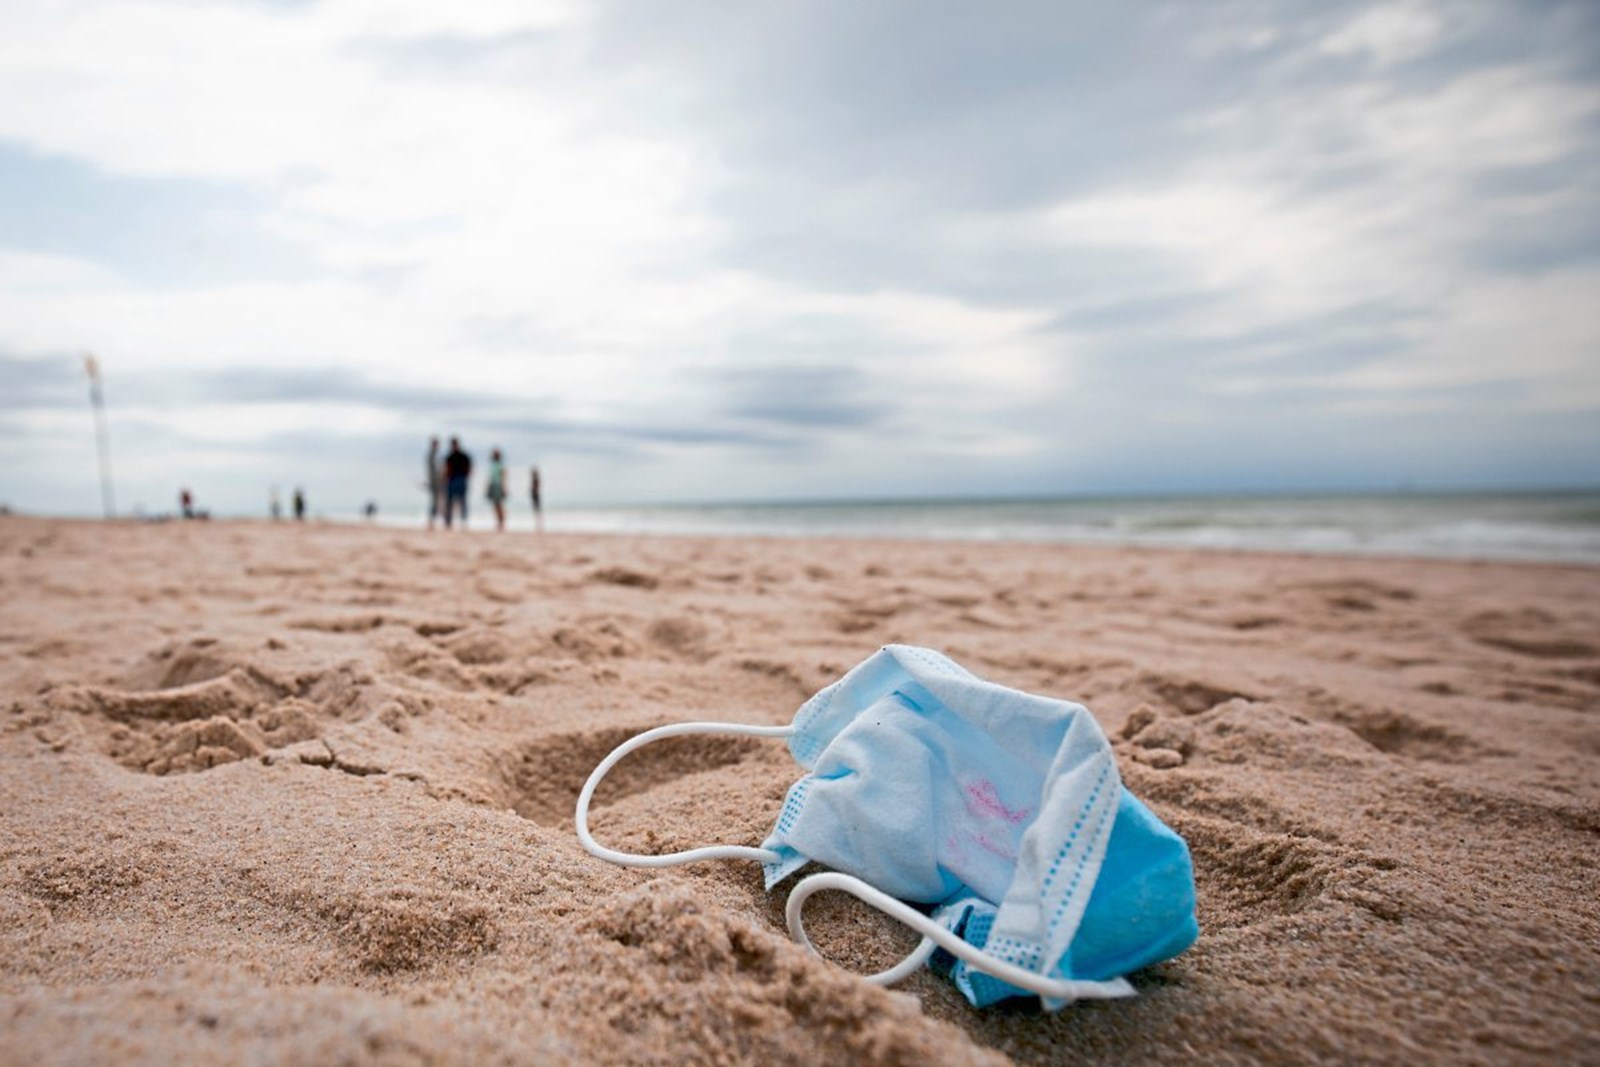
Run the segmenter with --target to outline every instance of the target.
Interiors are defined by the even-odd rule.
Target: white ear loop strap
[[[878,985],[893,985],[920,971],[936,948],[942,948],[981,971],[1047,999],[1067,1001],[1130,996],[1135,992],[1127,980],[1093,981],[1049,979],[983,952],[916,910],[855,877],[833,871],[811,875],[797,883],[786,902],[786,919],[792,939],[820,958],[804,929],[802,911],[805,900],[818,891],[837,889],[850,894],[924,936],[922,942],[903,961],[884,971],[863,978]],[[710,859],[743,859],[772,864],[783,858],[771,850],[743,846],[717,845],[658,855],[625,853],[605,847],[594,840],[588,829],[588,811],[594,792],[607,773],[625,756],[644,745],[669,737],[696,734],[784,738],[795,732],[792,725],[767,727],[717,722],[675,723],[646,731],[622,743],[603,759],[586,780],[576,803],[575,829],[582,846],[596,857],[624,866],[659,868]]]
[[[658,727],[636,735],[614,749],[594,770],[586,781],[577,800],[575,816],[576,833],[583,847],[596,857],[624,866],[657,868],[710,859],[744,859],[764,863],[777,863],[782,857],[770,850],[744,846],[724,845],[701,847],[673,853],[654,855],[626,853],[607,848],[595,841],[588,829],[588,809],[597,786],[615,764],[639,747],[664,738],[689,734],[713,734],[781,738],[790,736],[794,730],[793,725],[763,726],[718,722],[685,722]]]
[[[804,929],[802,911],[806,898],[819,891],[832,889],[845,891],[924,936],[914,953],[891,969],[866,978],[884,986],[901,980],[922,967],[936,946],[967,962],[972,967],[1012,985],[1051,1000],[1105,999],[1135,995],[1132,985],[1122,978],[1099,981],[1048,978],[997,958],[977,948],[923,914],[856,877],[838,872],[823,872],[803,878],[791,891],[786,907],[787,926],[793,940],[818,956]]]

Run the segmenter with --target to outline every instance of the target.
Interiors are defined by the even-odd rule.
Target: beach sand
[[[497,535],[258,523],[104,524],[9,517],[0,520],[0,1054],[5,1064],[662,1062],[749,1063],[1600,1062],[1600,568],[987,544]],[[768,896],[753,863],[715,862],[650,873],[593,860],[572,836],[572,805],[584,777],[611,747],[642,728],[687,718],[786,723],[806,697],[890,641],[934,646],[992,681],[1088,704],[1113,740],[1125,784],[1186,838],[1194,855],[1202,937],[1187,954],[1133,976],[1139,997],[1044,1014],[1020,1002],[979,1012],[930,972],[886,992],[850,974],[892,963],[914,940],[889,920],[834,893],[808,904],[808,927],[831,963],[807,955],[787,940],[781,887]],[[595,835],[616,847],[660,851],[718,842],[759,844],[798,771],[781,742],[714,737],[653,745],[618,767],[597,798]]]

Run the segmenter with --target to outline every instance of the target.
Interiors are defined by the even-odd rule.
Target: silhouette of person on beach
[[[185,519],[194,519],[194,514],[193,499],[191,491],[185,487],[180,490],[179,496],[181,513]]]
[[[297,487],[294,491],[292,499],[292,503],[294,514],[296,521],[304,522],[306,509],[306,500],[304,492],[302,488]]]
[[[441,515],[444,502],[443,495],[443,472],[439,455],[440,445],[438,436],[430,437],[428,452],[425,458],[426,477],[425,486],[428,495],[428,508],[427,527],[430,531],[435,528],[436,521]]]
[[[494,510],[497,530],[503,532],[505,528],[505,503],[507,496],[505,480],[506,474],[500,449],[496,447],[492,449],[489,470],[487,491],[486,495]]]
[[[270,491],[270,502],[269,506],[270,516],[274,522],[281,520],[282,516],[282,506],[278,488],[274,485]]]
[[[447,529],[452,527],[453,517],[458,507],[463,528],[467,522],[467,490],[472,464],[471,456],[463,450],[457,437],[450,437],[450,452],[445,456],[444,467],[446,493],[444,524]]]
[[[539,468],[535,465],[531,470],[530,494],[537,530],[542,533],[543,526],[541,490],[541,477]]]

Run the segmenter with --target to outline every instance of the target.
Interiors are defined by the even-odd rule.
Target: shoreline
[[[1180,545],[1106,541],[1005,538],[975,538],[819,533],[654,531],[559,529],[541,531],[520,527],[499,531],[479,525],[469,527],[463,532],[475,538],[500,536],[535,542],[542,538],[554,541],[579,542],[589,539],[650,541],[654,539],[738,543],[806,544],[811,543],[891,547],[938,547],[983,549],[1065,550],[1095,553],[1143,553],[1193,555],[1203,558],[1274,558],[1352,563],[1439,564],[1479,567],[1511,566],[1600,570],[1600,560],[1410,554],[1377,551],[1214,545]],[[338,529],[367,531],[374,534],[408,534],[448,537],[464,531],[438,529],[431,531],[419,524],[365,520],[361,518],[312,518],[298,524],[294,520],[244,517],[185,520],[181,516],[96,518],[39,516],[14,513],[0,516],[0,524],[18,521],[137,529],[171,527],[270,529]]]
[[[581,541],[588,538],[683,541],[746,542],[786,544],[895,545],[995,549],[1079,550],[1083,552],[1149,552],[1204,557],[1257,557],[1331,561],[1462,565],[1467,566],[1544,566],[1554,568],[1600,569],[1600,561],[1570,558],[1495,557],[1491,555],[1440,555],[1352,549],[1307,549],[1303,547],[1254,547],[1250,545],[1152,544],[1148,542],[1074,541],[1020,537],[951,537],[832,533],[751,533],[639,530],[536,530],[519,526],[500,531],[479,524],[463,531],[473,537],[505,536],[537,542],[542,536],[557,541]],[[376,534],[418,534],[445,537],[462,531],[431,530],[409,522],[366,522],[365,518],[307,518],[306,522],[240,517],[187,520],[180,515],[140,518],[66,518],[15,513],[0,516],[0,522],[63,523],[86,526],[111,526],[136,529],[191,525],[201,528],[257,528],[363,530]]]

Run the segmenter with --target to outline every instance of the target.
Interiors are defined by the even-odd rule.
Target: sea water
[[[548,500],[547,528],[553,531],[651,534],[882,538],[970,541],[1011,541],[1413,556],[1452,558],[1600,563],[1600,491],[1580,492],[1262,496],[1076,497],[1037,499],[889,500],[693,504],[595,507],[567,510]],[[532,524],[528,515],[514,513],[517,529]]]

